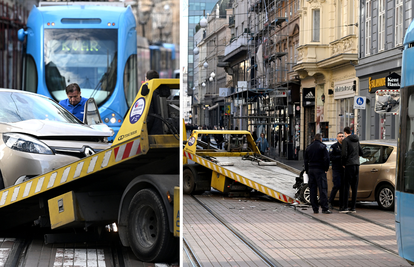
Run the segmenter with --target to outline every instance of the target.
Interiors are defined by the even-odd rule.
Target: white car
[[[0,89],[0,189],[8,187],[78,160],[110,147],[107,138],[113,135],[113,131],[108,126],[106,130],[101,126],[95,128],[80,121],[68,111],[51,99],[37,94],[9,89]]]

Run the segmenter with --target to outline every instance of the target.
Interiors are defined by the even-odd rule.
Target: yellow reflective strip
[[[49,184],[48,182],[47,188],[49,188],[53,186],[57,175],[57,172],[56,172],[52,173],[52,174],[49,179]]]
[[[104,158],[102,162],[101,168],[103,168],[107,166],[111,155],[112,153],[112,148],[111,150],[106,152]]]
[[[2,197],[0,203],[1,206],[5,204],[7,196],[8,196],[8,190],[6,191],[4,191],[2,195]]]
[[[43,176],[44,177],[39,178],[36,188],[35,193],[41,192],[40,191],[42,188],[45,177]]]
[[[96,162],[98,158],[98,156],[94,156],[91,160],[89,164],[89,166],[87,172],[87,173],[91,173],[94,169],[96,164]]]
[[[73,178],[78,178],[80,176],[84,163],[84,161],[80,162],[77,164],[77,165],[75,173]]]
[[[31,181],[27,183],[23,194],[23,197],[27,197],[29,195],[30,191],[33,181]]]
[[[62,175],[62,177],[60,183],[62,183],[66,182],[70,171],[71,167],[67,167],[64,171]]]
[[[20,186],[18,186],[14,188],[13,193],[11,198],[11,202],[14,202],[17,198],[18,194],[20,190]]]

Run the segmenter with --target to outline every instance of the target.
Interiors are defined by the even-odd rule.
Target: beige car
[[[369,140],[369,141],[360,141],[364,155],[360,159],[360,166],[358,190],[357,197],[357,201],[376,201],[381,209],[388,210],[394,210],[395,194],[395,174],[397,150],[397,140]],[[299,196],[302,201],[309,204],[309,189],[306,183],[299,189]],[[332,177],[332,170],[331,166],[327,174],[328,184],[328,199],[329,197],[333,186]],[[336,196],[335,200],[339,200],[339,191]],[[349,195],[351,199],[351,189]]]

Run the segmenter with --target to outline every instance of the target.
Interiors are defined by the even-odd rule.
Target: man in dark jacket
[[[339,132],[337,135],[337,142],[330,147],[329,152],[329,157],[332,162],[332,170],[333,176],[332,174],[333,187],[329,199],[329,205],[332,206],[332,204],[338,191],[339,191],[339,207],[343,207],[342,200],[343,194],[341,185],[344,183],[344,170],[343,166],[341,162],[341,158],[342,142],[344,138],[343,132]]]
[[[359,179],[359,164],[360,166],[359,156],[363,155],[362,149],[360,145],[358,136],[351,134],[351,130],[349,127],[345,127],[344,130],[345,139],[343,140],[342,145],[341,157],[342,165],[345,169],[345,176],[343,188],[343,206],[340,207],[340,213],[355,213],[357,192]],[[349,186],[351,187],[352,193],[352,197],[350,207],[348,211]]]
[[[327,181],[326,174],[329,168],[329,155],[327,150],[326,145],[321,142],[321,134],[316,134],[313,141],[307,148],[305,152],[304,159],[305,170],[309,177],[308,183],[310,190],[310,199],[311,203],[314,213],[319,213],[319,206],[317,196],[317,191],[319,187],[320,200],[320,204],[322,208],[322,213],[328,214],[332,213],[329,209],[328,205],[327,192]]]

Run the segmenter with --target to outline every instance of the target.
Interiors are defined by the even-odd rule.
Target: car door
[[[381,147],[383,147],[379,145],[365,144],[361,144],[363,152],[363,156],[360,156],[360,162],[359,179],[357,199],[362,199],[374,197],[375,199],[375,188],[378,176],[381,170],[382,166],[382,158]]]

